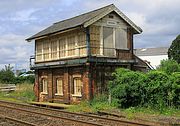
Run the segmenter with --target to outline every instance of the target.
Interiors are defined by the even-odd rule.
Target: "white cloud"
[[[37,20],[37,18],[31,16],[33,13],[37,11],[37,9],[31,9],[27,10],[24,10],[16,12],[14,16],[8,20],[17,21],[24,21]]]

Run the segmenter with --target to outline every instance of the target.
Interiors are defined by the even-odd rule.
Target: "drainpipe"
[[[92,99],[93,94],[92,93],[92,75],[91,68],[90,59],[91,55],[90,44],[90,36],[89,27],[86,27],[86,37],[87,51],[87,58],[88,56],[87,62],[89,62],[88,65],[88,78],[89,92],[89,99]]]
[[[87,50],[88,62],[90,57],[91,56],[90,43],[90,38],[89,27],[86,27],[86,38]]]

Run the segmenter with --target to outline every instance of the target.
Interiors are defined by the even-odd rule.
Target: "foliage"
[[[110,87],[110,92],[113,97],[113,98],[117,99],[120,106],[121,107],[126,108],[132,106],[136,106],[140,104],[145,100],[144,87],[145,82],[146,78],[142,73],[130,71],[131,70],[121,69],[117,69],[113,74],[114,80],[110,82],[109,89]]]
[[[169,59],[172,59],[178,62],[179,64],[180,62],[180,35],[178,35],[175,40],[174,39],[169,49],[168,50],[168,55]]]
[[[161,112],[166,107],[178,107],[178,106],[180,99],[180,93],[179,95],[180,89],[180,75],[177,71],[177,73],[167,74],[165,72],[161,71],[151,71],[146,74],[132,71],[121,68],[119,68],[112,74],[113,76],[113,80],[109,82],[109,90],[112,96],[112,98],[117,100],[119,105],[119,107],[123,108],[136,107],[140,107],[140,106],[144,107],[148,107],[148,106],[156,108],[160,110]]]
[[[167,83],[169,79],[168,76],[165,72],[157,71],[149,71],[151,72],[147,73],[147,80],[146,91],[145,89],[147,97],[146,101],[148,104],[149,105],[157,107],[162,108],[165,106],[166,106],[166,102],[167,98],[166,98],[168,94],[168,90],[169,86],[168,87]]]
[[[125,116],[126,115],[127,118],[136,118],[137,120],[137,115],[140,116],[142,116],[142,118],[148,118],[148,120],[150,116],[149,115],[157,116],[162,115],[166,115],[166,119],[168,115],[169,116],[180,117],[180,111],[177,110],[179,109],[171,108],[164,108],[163,111],[159,111],[159,109],[155,109],[151,107],[132,107],[125,109],[121,109],[121,114],[122,112]]]
[[[109,104],[108,100],[108,96],[104,94],[100,94],[102,95],[97,95],[90,101],[81,101],[80,104],[72,106],[73,107],[68,108],[69,111],[76,112],[84,112],[88,113],[97,112],[101,110],[109,110],[114,108],[115,106],[115,104]],[[114,103],[114,102],[115,101],[111,102]]]
[[[109,104],[108,97],[107,95],[103,94],[99,95],[101,94],[97,95],[92,99],[94,100],[90,101],[90,104],[93,109],[93,111],[98,112],[96,111],[103,110],[107,110],[112,108],[115,107],[115,104]],[[111,102],[114,103],[114,102],[115,101]]]
[[[12,72],[13,67],[10,66],[10,63],[9,65],[5,65],[5,68],[0,71],[0,82],[3,83],[12,83],[15,77],[13,71]]]
[[[33,84],[35,80],[35,76],[33,74],[33,71],[28,71],[27,74],[31,74],[33,75],[26,76],[21,76],[15,77],[13,71],[13,67],[12,67],[9,65],[5,65],[5,68],[0,71],[0,83],[7,84],[18,84],[25,83],[29,83]]]
[[[18,76],[20,77],[15,77],[14,81],[12,82],[15,84],[28,83],[29,83],[33,84],[35,81],[35,76],[33,75],[29,75],[31,76],[23,76],[25,77],[21,76],[22,77]]]
[[[169,106],[173,106],[172,105],[176,106],[180,105],[180,72],[177,72],[173,73],[170,77],[169,84],[168,82],[169,87],[168,94]]]
[[[174,72],[180,72],[180,64],[179,64],[174,60],[162,60],[158,68],[157,69],[157,70],[167,72],[165,73],[170,74]]]

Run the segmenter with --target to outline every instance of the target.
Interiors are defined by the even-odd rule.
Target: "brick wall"
[[[92,98],[94,96],[103,93],[108,93],[107,90],[107,86],[108,82],[111,78],[111,74],[116,68],[120,67],[124,67],[129,68],[130,64],[128,64],[120,66],[111,66],[107,64],[105,65],[100,65],[98,66],[94,64],[87,64],[82,66],[76,67],[59,68],[49,69],[39,70],[36,74],[36,78],[38,78],[38,85],[36,85],[36,95],[39,99],[37,100],[42,101],[54,102],[73,103],[78,103],[82,100],[88,100]],[[82,96],[78,96],[73,94],[73,78],[75,78],[76,77],[80,77],[82,82]],[[59,95],[55,94],[56,92],[56,79],[58,78],[62,78],[63,82],[63,95]],[[48,94],[45,94],[41,93],[42,89],[42,78],[47,78],[48,82]]]

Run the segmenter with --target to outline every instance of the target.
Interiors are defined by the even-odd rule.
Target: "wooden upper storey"
[[[133,38],[132,28],[125,22],[121,19],[119,18],[117,14],[113,12],[107,15],[103,18],[94,23],[88,27],[88,30],[84,28],[75,28],[66,32],[55,34],[52,35],[44,38],[38,39],[35,40],[35,54],[36,58],[35,62],[37,63],[40,62],[57,60],[71,58],[82,57],[86,57],[87,55],[103,57],[116,57],[118,54],[118,50],[124,52],[122,51],[130,53],[132,52],[132,36]],[[88,35],[90,39],[88,41]],[[126,58],[127,54],[124,58]]]
[[[124,60],[131,60],[133,53],[133,34],[138,34],[143,31],[137,26],[127,17],[119,10],[113,5],[107,6],[94,11],[83,14],[79,16],[56,23],[42,31],[27,39],[29,41],[33,39],[35,40],[35,64],[46,62],[80,58],[83,57],[89,57],[89,56],[113,58]]]

